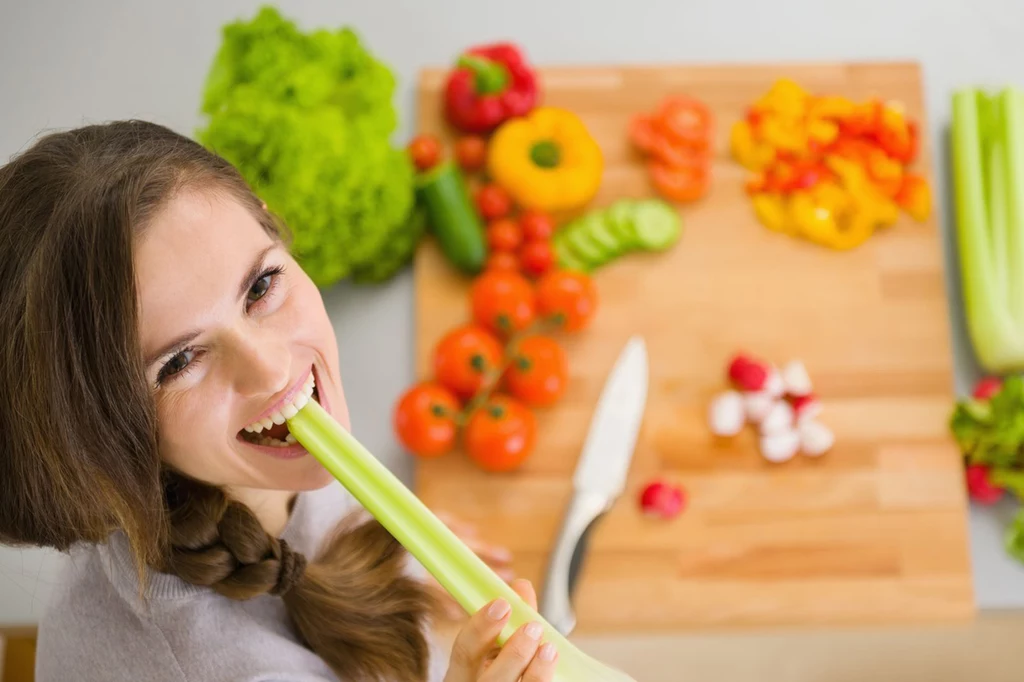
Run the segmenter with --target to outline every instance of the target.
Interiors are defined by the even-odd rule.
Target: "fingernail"
[[[539,658],[544,661],[549,662],[553,661],[556,657],[557,651],[554,645],[550,643],[545,643],[540,649],[539,654]]]
[[[525,634],[532,640],[539,640],[544,631],[542,627],[539,623],[533,622],[526,626],[525,630]]]
[[[506,616],[511,610],[511,606],[508,601],[502,599],[498,599],[488,608],[488,615],[495,620],[500,620]]]

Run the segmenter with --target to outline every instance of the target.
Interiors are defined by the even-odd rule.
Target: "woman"
[[[288,254],[282,228],[228,162],[164,127],[142,122],[118,122],[49,135],[0,170],[0,338],[0,542],[70,550],[69,569],[40,628],[37,664],[39,682],[145,680],[149,682],[210,681],[308,682],[314,680],[537,682],[552,680],[556,653],[529,624],[518,630],[499,652],[492,645],[509,618],[509,604],[500,599],[470,617],[457,635],[450,661],[439,655],[428,633],[433,612],[430,586],[391,535],[365,513],[288,433],[284,418],[312,398],[348,427],[335,338],[317,288]],[[536,600],[529,584],[516,581],[516,590],[528,600]]]

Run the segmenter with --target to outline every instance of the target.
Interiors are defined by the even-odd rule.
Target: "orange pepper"
[[[920,222],[926,221],[932,210],[932,198],[929,185],[922,175],[907,172],[904,176],[901,187],[896,196],[897,203],[909,213],[911,217]]]

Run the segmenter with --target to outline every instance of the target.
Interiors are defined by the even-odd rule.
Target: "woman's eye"
[[[251,303],[259,300],[268,292],[272,285],[273,275],[268,273],[255,282],[253,286],[250,289],[248,295],[248,301]]]
[[[178,374],[185,370],[193,360],[195,355],[195,351],[187,349],[178,353],[169,360],[162,368],[159,374],[159,380],[162,381]]]

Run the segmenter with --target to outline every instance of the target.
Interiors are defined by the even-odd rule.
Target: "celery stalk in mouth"
[[[516,629],[532,620],[544,626],[543,638],[557,648],[559,654],[555,682],[634,682],[630,677],[597,661],[580,651],[548,623],[481,559],[439,520],[412,492],[315,401],[311,401],[288,421],[290,432],[437,580],[468,613],[474,613],[496,598],[504,598],[513,606],[509,622],[498,641],[503,645]]]

